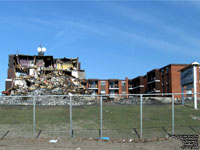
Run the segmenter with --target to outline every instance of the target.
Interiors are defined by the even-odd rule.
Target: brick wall
[[[180,73],[180,69],[184,68],[186,66],[171,66],[170,72],[171,70],[170,77],[170,88],[171,88],[170,92],[175,93],[181,93],[181,84]],[[178,97],[182,97],[180,96],[182,95],[178,96]]]

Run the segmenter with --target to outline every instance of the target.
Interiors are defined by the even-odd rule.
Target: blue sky
[[[190,63],[194,61],[200,61],[200,1],[115,1],[98,0],[92,1],[66,1],[32,1],[28,0],[16,1],[4,1],[0,0],[0,46],[1,50],[0,61],[1,68],[0,77],[0,91],[4,90],[4,83],[7,75],[8,61],[8,55],[17,53],[22,54],[28,54],[32,55],[37,54],[37,47],[42,43],[47,49],[46,55],[52,55],[57,58],[68,57],[70,58],[79,57],[82,65],[82,69],[85,69],[87,78],[99,78],[101,79],[114,78],[124,79],[125,77],[134,78],[140,75],[144,75],[149,71],[155,68],[159,68],[171,63]]]

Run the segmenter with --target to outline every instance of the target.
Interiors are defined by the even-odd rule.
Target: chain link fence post
[[[35,104],[36,106],[35,97],[34,95],[33,100],[33,136],[35,137],[36,128],[35,119],[35,106],[36,108]]]
[[[102,104],[102,95],[100,98],[100,138],[102,138],[102,134],[103,122],[103,117]]]
[[[172,94],[172,133],[174,136],[174,94]]]
[[[143,113],[142,107],[143,103],[141,102],[143,101],[142,94],[140,94],[140,137],[142,140],[143,128],[143,116],[142,111]]]
[[[72,128],[72,96],[70,96],[70,138],[74,137],[73,136],[73,134],[72,131],[73,133]]]

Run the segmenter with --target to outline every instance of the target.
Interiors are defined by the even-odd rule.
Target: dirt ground
[[[177,150],[181,149],[182,143],[178,140],[174,140],[170,139],[170,140],[151,142],[141,143],[117,143],[109,141],[110,142],[100,141],[95,141],[76,139],[58,139],[58,142],[54,144],[48,141],[52,139],[2,139],[4,140],[0,140],[0,150],[162,150]]]

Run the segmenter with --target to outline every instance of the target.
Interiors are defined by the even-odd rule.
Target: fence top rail
[[[188,95],[199,94],[200,96],[200,93],[158,93],[154,94],[156,93],[152,94],[152,93],[150,94],[118,94],[112,95],[108,94],[102,95],[75,95],[71,94],[69,95],[29,95],[25,96],[27,95],[19,96],[21,95],[10,96],[0,95],[0,97],[8,97],[6,98],[13,97],[22,97],[26,98],[41,97],[64,97],[62,96],[69,97],[102,97],[109,96],[107,97],[114,96],[112,97],[123,96],[166,96],[181,95]]]

